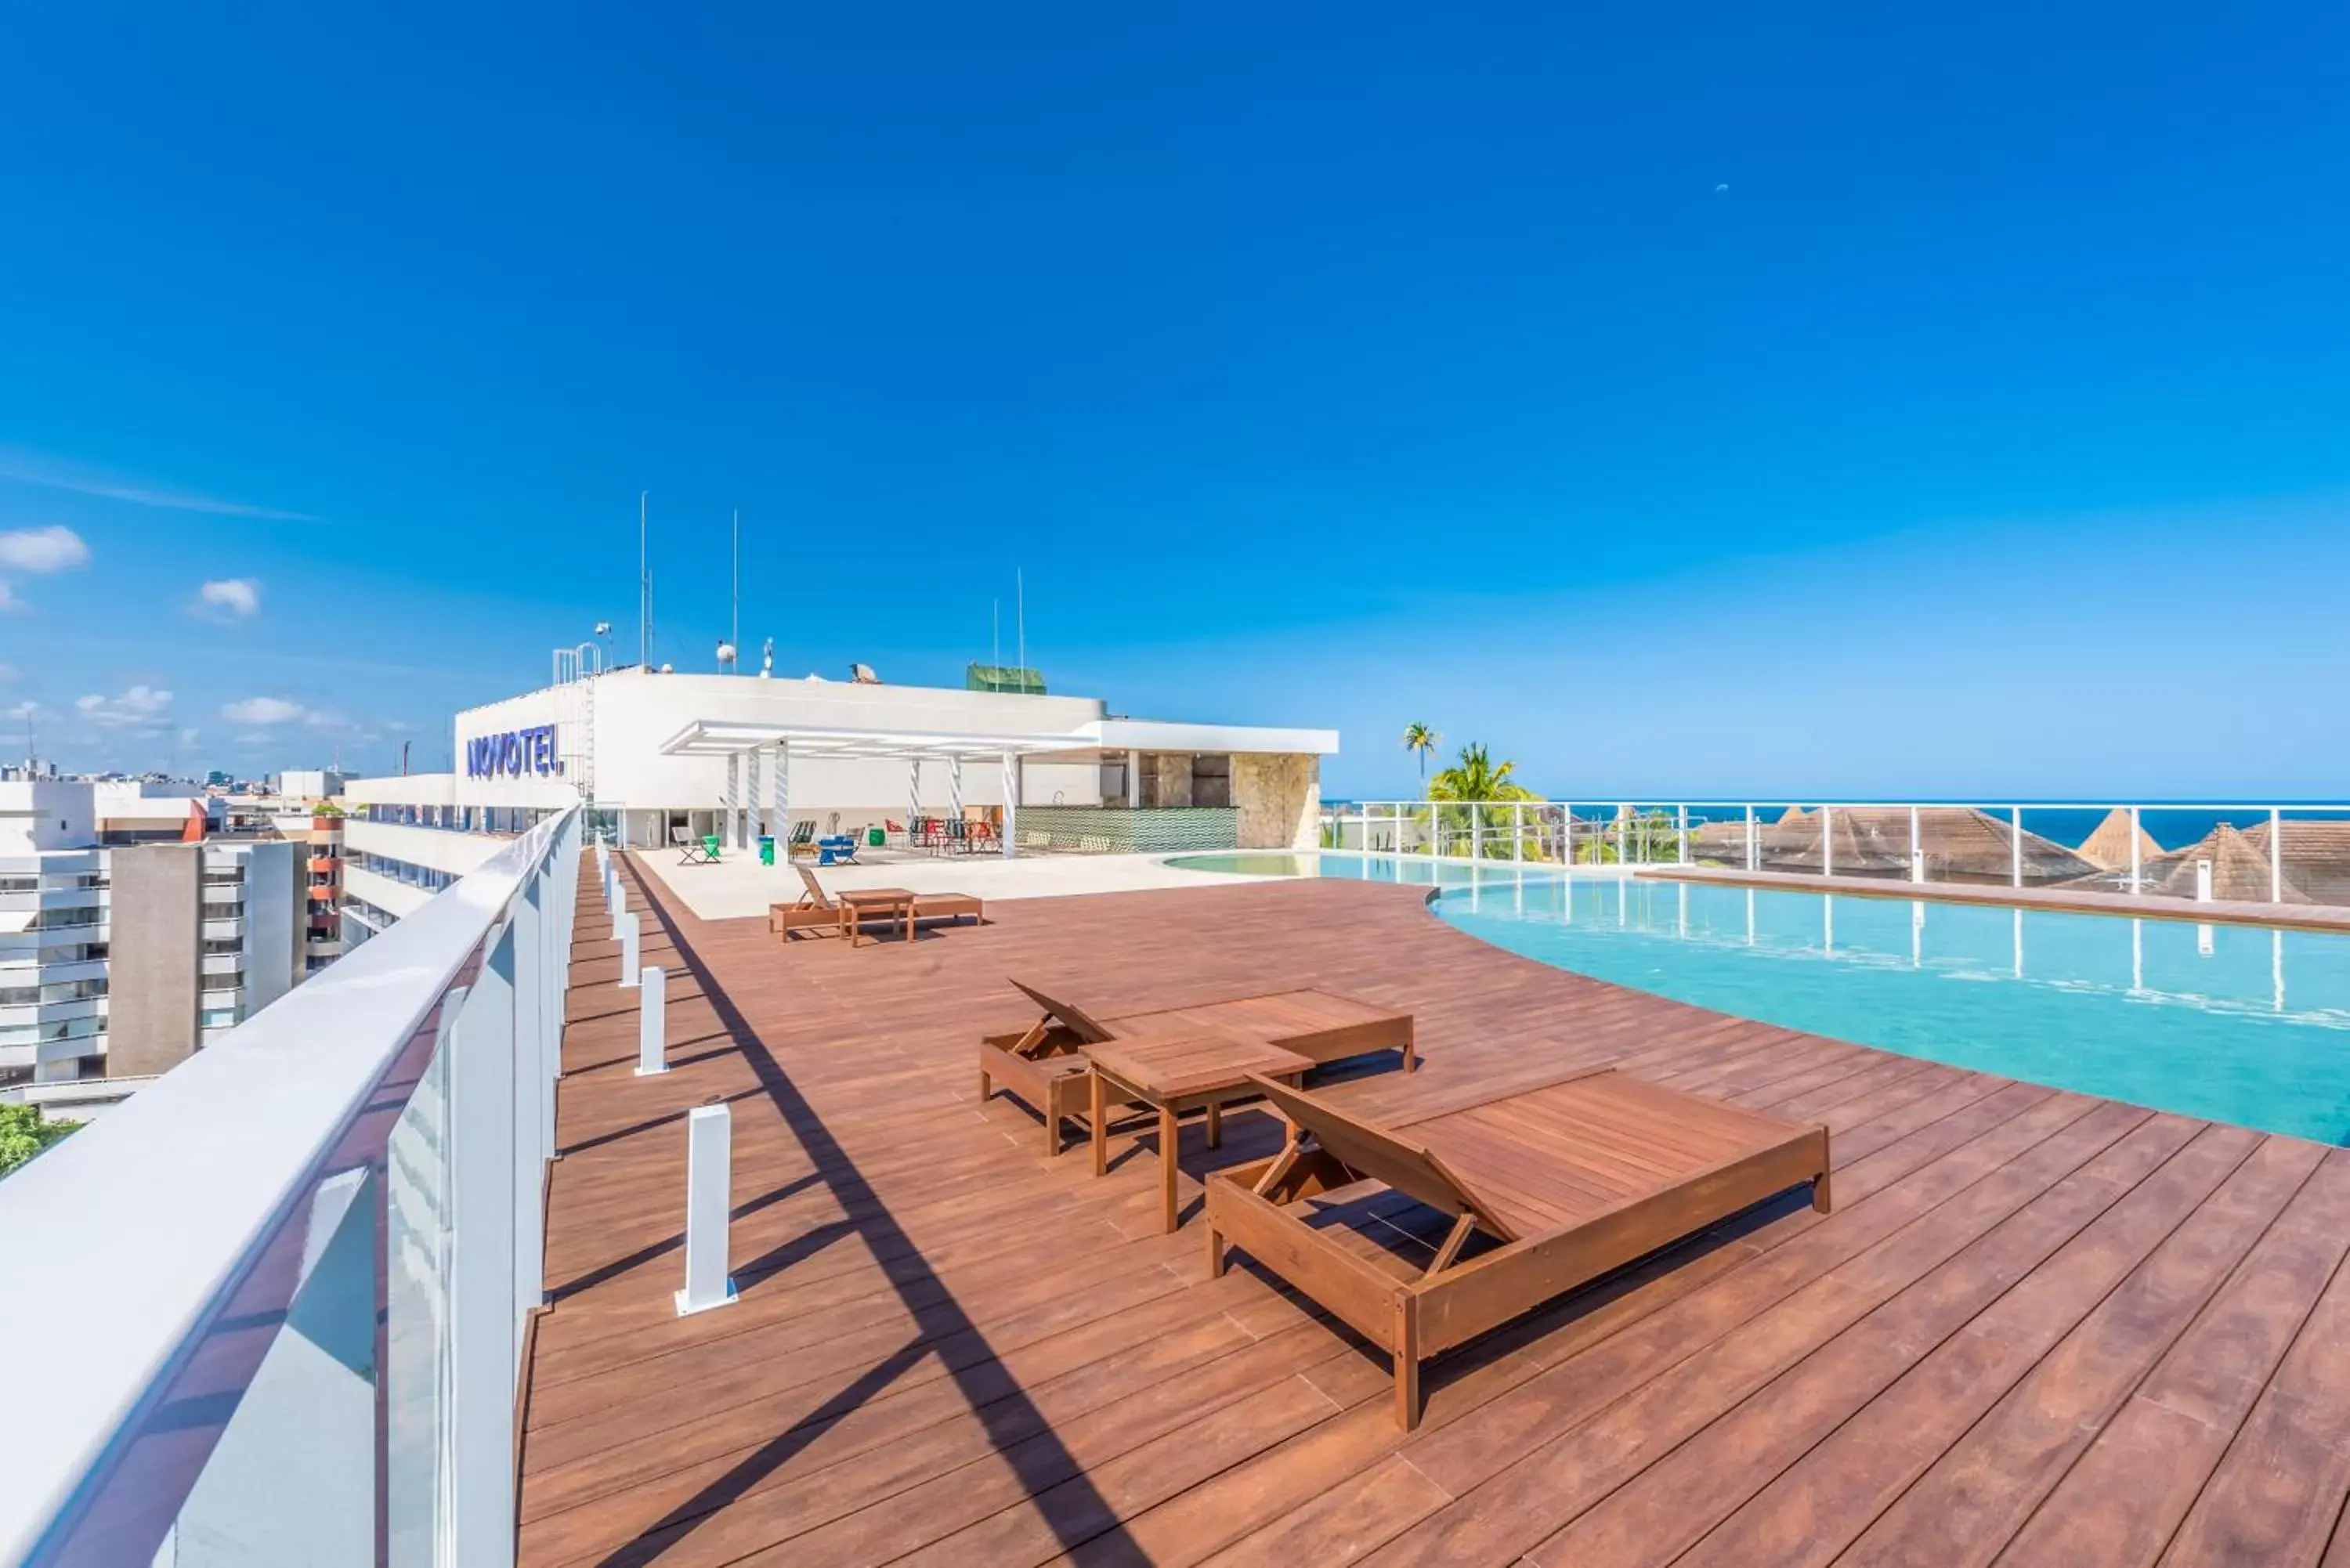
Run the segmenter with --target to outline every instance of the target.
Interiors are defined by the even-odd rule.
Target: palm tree
[[[1462,746],[1455,764],[1439,772],[1430,783],[1428,794],[1431,801],[1462,803],[1462,808],[1449,815],[1455,820],[1454,835],[1465,826],[1473,843],[1482,842],[1488,855],[1499,854],[1498,844],[1513,843],[1512,858],[1523,852],[1514,843],[1514,834],[1504,830],[1500,840],[1488,836],[1482,828],[1500,826],[1496,816],[1476,803],[1513,803],[1540,800],[1540,796],[1513,780],[1513,761],[1493,762],[1482,742]],[[1439,842],[1447,836],[1443,807],[1431,806]],[[1510,819],[1514,824],[1518,814],[1513,813]]]
[[[1493,764],[1484,745],[1471,742],[1461,749],[1455,765],[1440,771],[1428,788],[1430,799],[1460,802],[1526,801],[1540,798],[1512,779],[1515,763],[1505,761]]]
[[[1417,753],[1424,795],[1427,792],[1427,757],[1441,742],[1440,734],[1423,722],[1414,722],[1407,724],[1403,733],[1402,743],[1407,752]]]

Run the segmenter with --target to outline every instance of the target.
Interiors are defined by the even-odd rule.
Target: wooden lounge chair
[[[1009,981],[1042,1009],[1038,1022],[1022,1033],[985,1036],[981,1044],[981,1098],[987,1099],[1000,1082],[1044,1116],[1048,1155],[1061,1152],[1063,1119],[1088,1114],[1083,1047],[1127,1034],[1216,1033],[1274,1044],[1320,1064],[1390,1048],[1401,1052],[1406,1071],[1416,1062],[1413,1015],[1325,991],[1299,990],[1227,999],[1180,1008],[1120,1015],[1104,1022],[1058,993],[1014,979]]]
[[[1347,1115],[1324,1098],[1263,1077],[1254,1083],[1293,1126],[1293,1140],[1278,1156],[1211,1175],[1206,1185],[1210,1272],[1222,1272],[1227,1243],[1237,1246],[1393,1355],[1398,1423],[1409,1430],[1419,1420],[1419,1365],[1550,1300],[1790,1189],[1808,1182],[1815,1209],[1830,1207],[1827,1130],[1756,1113],[1604,1069],[1582,1068],[1557,1081],[1449,1109],[1398,1129]],[[1423,1267],[1348,1228],[1347,1220],[1386,1188],[1451,1217],[1452,1224]]]
[[[979,896],[962,893],[946,892],[918,894],[915,900],[914,919],[918,924],[926,920],[951,920],[959,924],[962,917],[969,916],[974,923],[984,924],[983,901]]]
[[[839,906],[824,888],[810,867],[803,865],[795,867],[800,874],[806,891],[796,903],[775,903],[770,905],[770,930],[788,940],[796,931],[837,931],[840,916]],[[976,923],[985,923],[982,898],[960,893],[917,894],[913,916],[918,924],[925,919],[959,921],[967,915]]]
[[[1019,1033],[983,1036],[980,1051],[980,1098],[984,1103],[999,1083],[1016,1094],[1043,1116],[1047,1157],[1057,1157],[1062,1150],[1064,1120],[1088,1113],[1087,1063],[1081,1047],[1115,1038],[1109,1028],[1076,1005],[1063,1002],[1015,979],[1009,981],[1043,1009],[1038,1021]]]

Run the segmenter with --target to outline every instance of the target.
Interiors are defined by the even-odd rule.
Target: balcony
[[[514,1561],[513,1414],[526,1314],[541,1304],[538,1234],[578,836],[575,813],[551,820],[393,929],[222,1036],[237,1049],[203,1051],[0,1184],[0,1240],[18,1260],[41,1260],[41,1289],[0,1292],[0,1330],[41,1351],[16,1360],[9,1398],[42,1419],[0,1425],[0,1563],[99,1564],[178,1561],[495,1563]],[[379,1269],[378,1234],[385,1236],[391,1272]]]

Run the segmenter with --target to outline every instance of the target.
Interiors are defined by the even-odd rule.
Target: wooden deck
[[[1306,880],[1000,904],[993,924],[854,950],[835,940],[779,947],[760,920],[699,923],[653,882],[646,961],[670,967],[671,1075],[632,1078],[636,1015],[608,941],[577,946],[546,1262],[555,1303],[538,1325],[521,1455],[525,1563],[1469,1564],[2350,1563],[2350,1532],[2334,1543],[2350,1469],[2350,1153],[1982,1075],[1695,1010],[1513,958],[1432,919],[1409,888]],[[1278,986],[1315,985],[1416,1010],[1428,1093],[1585,1059],[1832,1127],[1836,1212],[1818,1217],[1799,1193],[1429,1366],[1421,1429],[1395,1430],[1386,1362],[1249,1267],[1210,1281],[1198,1220],[1160,1235],[1152,1140],[1119,1139],[1100,1181],[1081,1152],[1048,1163],[1024,1109],[974,1100],[976,1037],[1034,1017],[1003,974],[1046,976],[1109,1014]],[[736,1304],[679,1320],[685,1111],[717,1096],[733,1106]],[[1196,1210],[1200,1169],[1271,1152],[1271,1119],[1240,1110],[1212,1158],[1185,1127],[1183,1202]]]

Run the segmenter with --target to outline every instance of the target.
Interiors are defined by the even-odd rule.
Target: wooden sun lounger
[[[796,903],[775,903],[770,906],[770,931],[788,941],[796,931],[837,932],[841,917],[838,904],[825,889],[809,867],[796,867],[806,890]],[[957,920],[968,915],[975,923],[984,923],[983,902],[978,896],[958,893],[916,894],[913,913],[916,923],[925,920]]]
[[[1578,1068],[1558,1082],[1513,1091],[1394,1129],[1345,1114],[1316,1096],[1263,1077],[1253,1082],[1294,1127],[1293,1141],[1278,1156],[1211,1175],[1206,1185],[1210,1271],[1222,1272],[1227,1244],[1237,1246],[1393,1355],[1397,1420],[1408,1430],[1419,1423],[1419,1364],[1596,1279],[1789,1189],[1809,1182],[1814,1206],[1825,1213],[1830,1202],[1827,1132],[1602,1069]],[[1402,1193],[1454,1220],[1424,1269],[1348,1228],[1347,1220],[1383,1188]]]
[[[1407,1072],[1415,1063],[1413,1015],[1324,991],[1298,990],[1228,999],[1190,1007],[1122,1015],[1105,1022],[1059,995],[1017,980],[1009,981],[1042,1009],[1038,1022],[1021,1033],[983,1036],[981,1047],[981,1098],[985,1101],[999,1084],[1015,1093],[1044,1117],[1048,1156],[1061,1153],[1063,1120],[1089,1115],[1084,1047],[1129,1034],[1222,1033],[1272,1044],[1320,1064],[1383,1050],[1400,1050]]]

